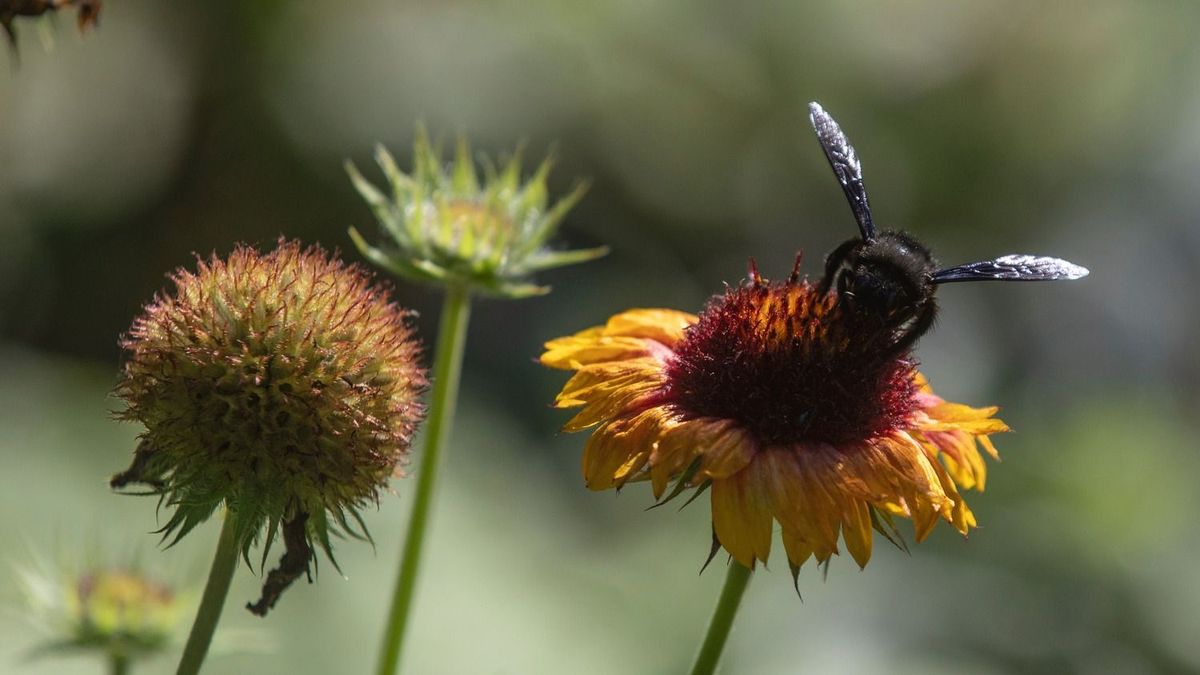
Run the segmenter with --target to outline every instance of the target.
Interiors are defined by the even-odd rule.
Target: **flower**
[[[344,264],[318,248],[282,240],[268,255],[239,245],[227,260],[198,261],[197,273],[179,269],[172,275],[175,292],[160,294],[145,308],[121,343],[127,356],[115,394],[127,405],[118,417],[145,425],[130,468],[111,479],[118,488],[134,482],[147,484],[173,512],[161,531],[173,544],[224,504],[236,524],[236,540],[247,562],[249,549],[262,538],[264,559],[280,530],[287,549],[282,566],[268,576],[262,600],[251,608],[263,615],[289,583],[308,570],[314,540],[332,558],[331,533],[368,538],[358,510],[378,500],[390,477],[398,474],[424,409],[418,399],[427,383],[406,311],[395,305],[363,269]]]
[[[985,487],[986,471],[980,449],[997,459],[989,434],[1008,430],[991,408],[974,408],[944,401],[933,393],[908,354],[886,356],[883,325],[837,304],[836,290],[826,293],[795,274],[785,282],[767,283],[752,269],[750,281],[713,298],[700,316],[667,309],[633,309],[613,316],[606,324],[548,342],[540,363],[549,367],[576,371],[556,399],[557,408],[583,407],[563,430],[594,429],[584,449],[583,472],[589,489],[619,488],[631,481],[648,480],[660,504],[691,488],[711,491],[713,554],[721,547],[746,568],[769,559],[774,521],[781,525],[783,546],[794,575],[810,556],[825,564],[838,550],[838,536],[860,567],[868,564],[874,529],[897,543],[893,516],[913,519],[917,541],[925,539],[940,518],[965,535],[977,523],[959,490]]]
[[[30,612],[54,638],[39,648],[38,652],[93,651],[116,659],[130,660],[161,652],[170,646],[176,636],[180,618],[189,603],[169,586],[152,579],[136,568],[109,568],[101,567],[59,578],[30,570],[21,571]]]
[[[518,151],[498,173],[489,161],[483,185],[478,180],[467,141],[460,138],[453,163],[444,166],[440,151],[433,148],[423,128],[418,128],[413,155],[413,174],[403,174],[384,146],[376,146],[376,160],[390,184],[392,194],[389,198],[365,179],[351,162],[345,165],[354,186],[374,211],[387,242],[379,247],[371,247],[354,227],[348,231],[359,251],[371,262],[395,274],[412,280],[449,285],[462,285],[496,297],[517,298],[545,294],[551,289],[530,282],[528,277],[539,271],[588,261],[608,253],[606,247],[564,251],[553,250],[546,245],[569,210],[582,198],[587,186],[582,184],[552,206],[548,202],[547,178],[553,161],[547,157],[529,179],[521,184],[521,159]]]

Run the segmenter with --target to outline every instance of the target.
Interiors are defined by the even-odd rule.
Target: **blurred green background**
[[[463,397],[407,657],[408,673],[672,673],[687,667],[723,577],[720,566],[697,575],[709,547],[708,506],[648,511],[649,490],[589,494],[577,468],[584,438],[555,433],[567,416],[548,407],[564,376],[534,365],[542,341],[592,325],[631,305],[698,309],[755,256],[767,276],[783,276],[801,247],[811,274],[829,249],[854,233],[853,221],[807,124],[806,102],[818,99],[840,120],[862,155],[877,221],[916,232],[948,264],[1019,251],[1063,256],[1092,268],[1087,281],[1052,285],[956,285],[942,290],[940,324],[918,349],[924,370],[944,397],[976,405],[997,403],[1016,432],[996,439],[1005,459],[972,504],[983,526],[966,542],[944,526],[909,556],[881,544],[867,571],[838,558],[825,582],[812,566],[801,573],[799,602],[782,557],[754,580],[727,653],[726,673],[1164,673],[1200,671],[1200,500],[1196,413],[1200,397],[1200,201],[1200,5],[1193,2],[752,2],[389,2],[109,0],[98,31],[80,39],[64,15],[47,50],[34,24],[22,23],[23,64],[0,71],[0,602],[0,672],[101,673],[92,659],[21,660],[41,637],[23,615],[13,570],[38,557],[121,559],[132,549],[164,579],[200,586],[218,529],[210,522],[173,550],[156,551],[154,500],[110,495],[105,478],[126,464],[139,429],[111,421],[119,335],[175,267],[240,240],[269,246],[280,233],[354,253],[344,230],[374,224],[341,169],[345,157],[367,167],[376,140],[404,156],[418,118],[446,139],[461,131],[492,154],[526,140],[535,158],[556,143],[560,194],[579,176],[595,183],[564,229],[565,244],[613,246],[608,259],[544,276],[557,292],[520,303],[480,302],[471,327]],[[378,549],[348,541],[338,549],[346,580],[323,564],[319,584],[295,586],[266,621],[241,610],[261,580],[239,570],[221,628],[249,633],[260,649],[213,656],[208,673],[364,673],[373,664],[412,488],[403,480],[369,519]],[[420,310],[424,338],[432,343],[438,293],[399,284],[396,300]],[[136,672],[172,672],[174,653]]]

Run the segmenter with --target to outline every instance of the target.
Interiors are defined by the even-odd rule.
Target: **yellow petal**
[[[977,487],[982,490],[986,480],[987,469],[978,450],[974,435],[959,431],[939,432],[925,431],[923,432],[913,432],[915,436],[923,439],[923,446],[939,457],[957,484],[964,489],[971,489]]]
[[[687,327],[697,322],[698,317],[688,313],[667,309],[631,309],[616,315],[609,319],[603,330],[603,335],[645,338],[655,340],[669,347],[673,345],[683,338],[684,331]]]
[[[843,506],[842,534],[847,549],[853,558],[861,568],[865,567],[871,557],[872,549],[872,529],[868,504],[856,499],[851,498],[844,501]]]
[[[617,467],[629,460],[636,450],[624,441],[624,437],[620,433],[621,421],[613,423],[608,423],[596,429],[586,443],[583,451],[582,464],[585,484],[588,489],[599,491],[613,487],[613,475]]]
[[[664,358],[669,351],[657,342],[640,338],[595,336],[586,338],[568,337],[546,343],[546,351],[540,358],[540,362],[547,367],[562,369],[577,369],[581,366],[599,363],[609,363],[654,356]]]
[[[745,468],[755,456],[756,444],[751,435],[727,421],[711,419],[703,422],[708,426],[700,450],[703,460],[698,475],[712,479],[721,479],[729,477]]]
[[[806,476],[805,471],[824,473],[817,463],[806,461],[805,452],[819,452],[815,448],[770,448],[760,453],[761,461],[765,466],[764,481],[773,514],[786,531],[790,531],[812,551],[828,554],[836,549],[837,532],[836,513],[832,519],[821,507],[825,502],[821,494],[814,493]],[[824,477],[818,475],[812,483],[819,483]]]
[[[991,418],[998,412],[999,408],[995,406],[983,408],[975,408],[961,404],[944,402],[939,405],[924,409],[927,415],[939,421],[949,422],[970,421]]]
[[[587,403],[583,409],[563,426],[562,430],[566,432],[576,432],[609,419],[625,415],[629,411],[637,408],[651,398],[658,389],[659,383],[652,381],[642,381],[633,383],[612,391],[607,396],[597,397]]]
[[[782,541],[790,564],[796,567],[801,567],[807,559],[813,555],[813,549],[805,540],[801,535],[784,528],[782,532]]]
[[[770,550],[772,517],[767,498],[760,482],[760,463],[752,463],[745,470],[731,477],[713,481],[711,491],[713,525],[718,541],[742,565],[752,569],[756,560],[767,562]]]
[[[917,542],[922,542],[929,536],[937,522],[939,517],[939,512],[931,502],[925,499],[918,498],[912,506],[912,518],[915,536]]]
[[[1000,461],[1000,455],[990,439],[987,435],[978,435],[978,440],[988,454],[996,461]]]
[[[661,370],[655,363],[642,360],[624,362],[613,364],[596,364],[583,367],[567,381],[554,403],[555,407],[562,408],[576,407],[594,400],[603,399],[628,386],[644,383],[657,383],[662,381],[663,377]]]
[[[957,489],[953,477],[937,462],[932,460],[931,464],[938,474],[943,490],[948,498],[953,502],[949,513],[944,515],[954,528],[965,536],[970,529],[976,525],[975,517]]]
[[[643,412],[632,418],[622,418],[599,426],[585,445],[583,457],[583,469],[586,486],[592,490],[602,490],[615,487],[626,480],[645,463],[656,439],[658,425],[664,413],[661,409],[655,408]]]
[[[704,441],[704,435],[709,429],[708,423],[696,419],[673,424],[666,428],[651,454],[650,461],[650,470],[653,493],[656,499],[661,498],[669,482],[683,472],[692,462],[699,453],[701,445]]]
[[[994,418],[983,418],[948,420],[934,417],[931,415],[927,421],[918,422],[918,428],[922,430],[941,431],[961,431],[977,435],[1005,432],[1010,428],[1001,420]],[[958,405],[956,404],[943,404],[947,405]]]

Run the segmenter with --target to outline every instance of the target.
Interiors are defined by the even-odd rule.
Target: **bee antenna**
[[[788,279],[788,283],[793,284],[797,283],[800,278],[800,270],[803,258],[803,249],[797,251],[794,265]]]

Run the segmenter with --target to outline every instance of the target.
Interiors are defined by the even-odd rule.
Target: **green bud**
[[[581,199],[587,188],[583,183],[551,206],[546,181],[553,162],[547,157],[528,180],[521,181],[521,160],[519,151],[498,171],[488,162],[482,183],[478,177],[467,141],[460,138],[453,162],[444,163],[440,151],[433,147],[424,129],[418,128],[411,175],[403,173],[385,147],[377,146],[376,159],[391,189],[390,197],[366,180],[352,163],[345,165],[353,184],[376,215],[385,240],[379,247],[371,246],[354,227],[348,233],[359,250],[371,263],[409,280],[445,285],[462,285],[488,295],[512,299],[544,294],[551,290],[530,281],[535,272],[596,259],[608,252],[606,247],[559,252],[547,246],[568,211]]]

